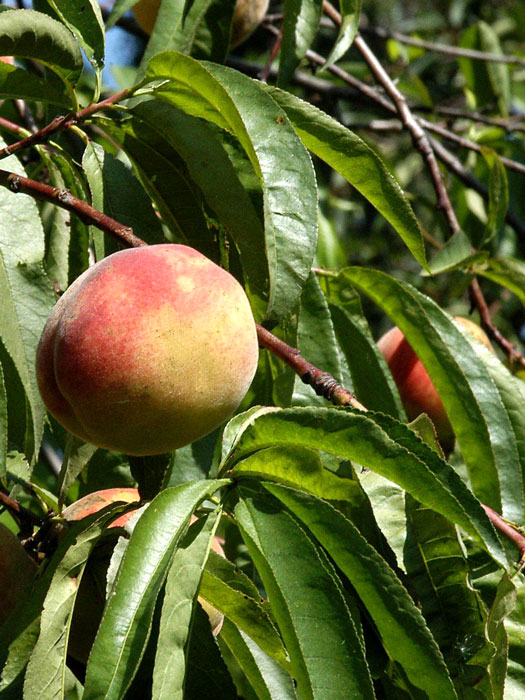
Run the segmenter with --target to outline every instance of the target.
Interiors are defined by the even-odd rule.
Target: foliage
[[[0,62],[0,124],[5,145],[36,133],[32,143],[0,154],[0,480],[6,506],[0,520],[18,533],[40,566],[30,594],[0,629],[0,698],[32,700],[218,698],[328,700],[518,700],[525,697],[525,579],[518,566],[519,553],[488,518],[494,510],[515,528],[524,527],[525,472],[524,361],[504,340],[519,346],[525,320],[524,88],[525,12],[518,2],[381,3],[340,0],[341,26],[328,19],[320,0],[288,0],[270,5],[272,20],[232,53],[227,51],[232,2],[164,0],[152,37],[143,36],[129,14],[133,0],[116,0],[110,12],[92,0],[79,7],[69,0],[35,0],[31,9],[0,8],[0,55],[15,55],[16,65]],[[75,204],[65,208],[67,191],[149,242],[182,242],[196,248],[235,275],[246,289],[256,320],[355,395],[366,408],[331,405],[266,346],[261,351],[257,375],[238,413],[223,428],[170,455],[133,459],[80,443],[46,413],[36,385],[34,360],[40,333],[57,297],[91,264],[126,244],[101,232],[93,216]],[[453,453],[444,456],[424,415],[409,426],[396,387],[374,340],[391,324],[399,325],[433,379],[458,439]],[[86,666],[67,653],[82,576],[103,546],[110,549],[101,586],[106,608]],[[62,505],[101,488],[136,485],[146,499],[115,545],[107,526],[129,506],[116,503],[58,533]],[[421,144],[404,128],[384,77],[369,72],[362,37],[368,41],[408,105],[410,119],[429,136],[450,201],[437,200]],[[462,331],[451,317],[469,314],[472,305],[489,331],[497,326],[504,339],[492,353]],[[140,55],[129,65],[102,72],[117,23]],[[198,595],[226,616],[216,639],[197,601]],[[22,176],[56,188],[53,200],[20,180]],[[276,69],[268,63],[282,21],[283,35]],[[215,533],[224,539],[226,560],[209,551]],[[452,54],[420,45],[420,39],[449,45]],[[479,278],[489,308],[484,308],[471,283]],[[480,54],[453,54],[458,46]]]

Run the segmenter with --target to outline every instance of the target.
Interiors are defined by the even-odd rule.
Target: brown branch
[[[81,200],[75,197],[67,189],[59,189],[16,174],[5,170],[0,170],[0,185],[15,193],[21,192],[27,194],[38,200],[50,202],[66,210],[75,214],[83,221],[89,225],[93,225],[131,247],[138,247],[147,245],[143,240],[135,236],[131,228],[123,225]]]
[[[260,346],[270,351],[282,360],[296,372],[304,383],[312,386],[318,396],[322,396],[338,406],[349,406],[366,411],[365,407],[357,400],[353,394],[337,382],[332,375],[320,369],[302,357],[299,350],[288,345],[263,327],[257,324],[257,335]]]
[[[6,509],[13,517],[21,528],[23,530],[29,527],[37,526],[40,527],[44,521],[40,517],[24,507],[17,501],[13,499],[0,490],[0,505],[6,508]]]
[[[27,137],[19,141],[0,149],[0,159],[4,158],[22,149],[38,144],[44,143],[54,134],[60,130],[81,123],[97,112],[112,106],[116,102],[126,98],[136,88],[130,88],[109,97],[97,103],[90,104],[85,108],[75,113],[57,116],[47,125],[41,129]]]
[[[512,64],[525,67],[525,59],[515,56],[483,52],[478,50],[452,46],[436,42],[431,42],[411,37],[395,31],[377,27],[369,27],[361,27],[362,34],[368,33],[382,39],[395,39],[401,43],[430,51],[438,52],[452,56],[455,58],[461,57],[488,62],[499,63]]]
[[[481,504],[493,525],[508,539],[516,545],[521,552],[521,556],[519,562],[519,567],[522,568],[525,564],[525,536],[515,527],[507,521],[498,513],[486,505]]]
[[[279,31],[272,46],[267,62],[263,69],[258,77],[262,82],[266,82],[271,72],[272,66],[278,55],[281,47],[282,41],[282,31]]]

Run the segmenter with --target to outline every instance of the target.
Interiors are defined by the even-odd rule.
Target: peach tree
[[[0,698],[10,700],[231,699],[260,700],[518,700],[525,696],[525,490],[525,362],[521,342],[525,326],[524,67],[523,11],[517,3],[375,3],[356,0],[271,2],[264,19],[244,43],[231,48],[235,0],[161,0],[144,32],[133,17],[133,1],[34,0],[0,5],[0,481]],[[159,244],[187,245],[229,272],[244,289],[255,321],[260,356],[251,386],[211,432],[200,427],[217,395],[232,388],[227,369],[242,363],[244,334],[216,309],[196,346],[183,328],[138,350],[138,302],[126,303],[131,281],[108,284],[96,301],[84,294],[91,324],[68,348],[80,363],[88,346],[98,353],[93,380],[69,368],[69,387],[81,382],[91,419],[107,433],[131,436],[141,455],[109,450],[89,442],[72,417],[64,428],[56,411],[48,412],[38,389],[37,346],[49,315],[74,325],[80,308],[59,301],[76,280],[121,250]],[[455,437],[445,453],[425,412],[408,422],[402,395],[375,341],[392,326],[398,327],[432,381]],[[94,388],[139,356],[162,388],[166,414],[117,392],[97,395]],[[153,423],[159,433],[192,435],[170,454],[145,446],[143,429]],[[141,284],[140,310],[158,302],[151,291],[163,267],[148,253],[150,284]],[[115,317],[129,352],[103,365]],[[43,361],[58,383],[63,359],[54,334]],[[458,315],[479,322],[493,345],[488,349],[453,319]],[[221,290],[211,282],[204,293],[218,310]],[[180,391],[191,400],[191,414],[175,406]]]

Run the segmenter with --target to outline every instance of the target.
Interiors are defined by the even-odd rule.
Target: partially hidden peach
[[[21,604],[28,594],[38,566],[25,551],[16,535],[4,524],[0,522],[0,626],[17,605]]]
[[[426,413],[432,421],[436,430],[438,441],[446,454],[453,449],[455,436],[442,402],[425,368],[399,328],[394,327],[382,336],[377,344],[379,349],[385,358],[396,384],[409,421],[414,420],[420,413]],[[491,348],[490,341],[482,329],[475,323],[462,317],[455,317],[455,321],[461,325],[473,336],[489,348]]]
[[[234,48],[247,39],[262,21],[267,11],[269,4],[269,0],[237,0],[232,21],[232,30],[230,44],[231,48]],[[141,0],[133,6],[132,10],[136,20],[139,25],[147,35],[152,33],[160,6],[161,0]]]
[[[82,439],[98,446],[140,456],[168,452],[190,443],[212,431],[231,416],[249,388],[257,366],[258,346],[255,323],[246,294],[234,277],[194,249],[182,245],[162,244],[120,251],[109,256],[83,273],[58,301],[44,329],[37,351],[37,376],[40,393],[50,413],[68,430]]]
[[[107,571],[117,537],[110,537],[100,541],[91,554],[82,577],[78,592],[70,630],[68,653],[79,662],[86,663],[101,620],[106,600],[106,587]],[[63,510],[62,517],[69,523],[81,520],[89,515],[97,512],[109,504],[121,501],[127,503],[140,502],[140,497],[137,489],[121,487],[102,490],[87,495]],[[215,636],[219,633],[223,623],[223,614],[201,598],[198,600],[208,615],[212,632]],[[124,527],[136,511],[132,510],[112,521],[108,533],[118,535],[118,529]],[[224,551],[217,537],[212,540],[212,548],[218,555],[225,556]],[[193,514],[191,523],[198,519]]]

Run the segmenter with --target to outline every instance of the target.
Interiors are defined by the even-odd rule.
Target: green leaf
[[[374,341],[362,309],[360,298],[353,288],[349,287],[343,276],[323,278],[332,319],[339,344],[344,354],[351,374],[353,390],[356,396],[368,409],[381,411],[405,421],[406,416],[397,388],[387,367],[385,360]]]
[[[115,0],[111,9],[111,11],[106,21],[106,31],[107,31],[116,24],[116,23],[124,14],[138,2],[138,0]]]
[[[525,262],[514,258],[489,258],[486,263],[475,268],[475,273],[483,276],[508,289],[516,295],[525,306]]]
[[[259,491],[254,492],[242,486],[239,490],[241,498],[235,509],[236,518],[246,544],[264,584],[282,635],[290,655],[292,673],[296,680],[299,695],[306,700],[338,700],[343,697],[360,698],[375,698],[362,646],[349,610],[345,602],[341,585],[327,561],[294,519],[280,507],[278,502]]]
[[[268,92],[286,113],[306,147],[347,179],[385,218],[393,227],[405,243],[416,260],[426,269],[427,265],[422,235],[412,209],[397,181],[373,149],[357,136],[334,119],[313,106],[288,93],[275,88],[267,87]]]
[[[176,52],[165,52],[150,60],[147,75],[149,80],[162,81],[155,90],[156,96],[193,115],[209,120],[236,136],[250,159],[263,187],[266,246],[270,277],[270,293],[266,317],[270,321],[280,321],[294,305],[309,274],[315,251],[317,231],[317,201],[315,177],[309,156],[289,123],[285,113],[275,103],[260,84],[231,69],[208,63],[201,64]]]
[[[160,222],[153,209],[149,197],[131,170],[105,150],[100,145],[90,141],[86,147],[82,161],[91,191],[93,206],[124,225],[132,227],[135,235],[149,243],[158,243],[165,242]]]
[[[146,72],[148,61],[162,51],[173,50],[222,63],[227,53],[230,39],[230,27],[236,0],[194,0],[190,3],[185,0],[164,0],[161,4],[155,21],[155,25],[138,71],[141,76]]]
[[[260,648],[264,652],[284,669],[289,671],[289,660],[279,635],[273,623],[268,614],[267,604],[262,600],[250,580],[225,559],[212,553],[209,558],[202,579],[199,595],[211,605],[222,612],[237,627],[248,635]]]
[[[95,69],[101,70],[104,64],[105,46],[105,36],[102,15],[99,3],[95,0],[86,0],[80,9],[76,0],[48,0],[53,8],[71,31],[76,36],[88,59]]]
[[[480,246],[485,244],[498,234],[503,226],[508,209],[509,203],[509,197],[508,182],[506,170],[498,155],[494,150],[487,147],[482,147],[482,154],[486,162],[489,169],[489,185],[488,192],[489,196],[488,209],[488,218],[483,237]]]
[[[516,604],[505,621],[505,627],[508,634],[508,669],[505,687],[505,700],[520,700],[525,692],[525,638],[524,631],[525,609],[525,578],[523,574],[517,574],[513,580],[516,590]]]
[[[265,488],[278,498],[306,525],[327,551],[337,565],[348,578],[374,622],[389,656],[402,666],[412,684],[424,691],[430,699],[441,700],[457,698],[439,650],[419,611],[406,590],[386,563],[362,537],[353,524],[328,504],[310,495],[275,484],[265,484]]]
[[[335,63],[345,54],[352,44],[358,30],[361,13],[361,0],[339,0],[340,10],[341,10],[342,20],[336,42],[327,58],[325,63],[318,72],[325,70],[331,65]]]
[[[278,76],[278,85],[284,85],[290,81],[297,67],[316,37],[322,12],[322,0],[284,0],[284,18],[282,26],[282,42],[281,46]]]
[[[79,79],[83,66],[82,55],[79,47],[70,31],[59,22],[44,14],[33,10],[17,10],[0,13],[0,54],[18,56],[35,60],[45,65],[58,75],[63,81],[71,95],[72,88]]]
[[[13,193],[4,188],[0,188],[0,209],[2,213],[0,220],[0,297],[2,301],[2,313],[0,317],[0,339],[13,362],[25,392],[31,415],[31,427],[26,433],[24,449],[29,460],[36,458],[44,425],[45,410],[37,388],[35,361],[37,345],[43,328],[55,301],[52,287],[43,270],[42,261],[44,254],[44,235],[36,203],[32,198],[26,195]],[[14,155],[4,160],[6,168],[21,175],[25,173]]]
[[[124,556],[116,583],[108,603],[88,662],[83,700],[115,700],[121,697],[133,678],[141,658],[149,636],[150,625],[157,596],[165,579],[173,553],[188,525],[191,514],[200,501],[228,483],[227,481],[199,481],[164,490],[155,498],[136,524]]]
[[[216,511],[208,516],[204,522],[192,527],[175,553],[167,576],[162,609],[153,677],[152,700],[168,700],[183,699],[186,667],[186,651],[191,629],[192,613],[203,571],[220,517],[220,512]]]
[[[54,84],[38,77],[21,68],[1,62],[0,67],[0,97],[11,99],[22,99],[40,101],[53,104],[63,108],[73,108],[73,102],[70,95],[66,94]]]
[[[261,415],[244,431],[235,446],[230,458],[225,464],[225,468],[231,468],[255,451],[274,446],[292,447],[299,446],[332,454],[351,460],[399,484],[419,501],[456,523],[477,540],[482,542],[494,559],[505,566],[506,559],[498,539],[482,507],[453,469],[407,427],[390,417],[382,414],[345,409],[312,407],[298,408],[280,410]]]
[[[96,514],[96,519],[90,517],[91,525],[78,535],[75,542],[67,551],[57,567],[50,584],[44,603],[40,626],[40,633],[26,672],[24,687],[24,699],[29,700],[48,700],[48,698],[63,698],[65,691],[67,649],[74,604],[88,558],[108,523],[115,515],[116,508],[112,507]]]
[[[467,86],[473,97],[478,108],[487,105],[491,105],[496,102],[502,115],[507,117],[510,100],[510,83],[508,66],[503,63],[498,63],[460,57],[458,62],[466,81]],[[497,34],[493,28],[483,21],[477,23],[468,28],[461,37],[460,46],[477,50],[488,53],[503,54]]]
[[[339,349],[327,301],[314,274],[312,272],[305,286],[301,299],[298,327],[297,346],[303,356],[310,362],[332,375],[335,380],[350,390],[353,389],[350,374],[344,357]],[[301,378],[296,375],[292,402],[296,405],[326,405],[326,399],[316,395],[312,387],[302,382]]]
[[[465,268],[473,263],[484,260],[488,255],[485,251],[477,252],[473,252],[471,241],[461,229],[453,235],[434,255],[429,265],[429,269],[432,274],[437,274],[450,271],[459,268]]]
[[[349,283],[355,285],[378,304],[401,330],[427,370],[443,402],[466,462],[473,491],[483,502],[504,513],[509,518],[521,519],[523,512],[523,500],[521,490],[500,479],[497,466],[503,464],[520,479],[521,470],[516,440],[510,419],[485,365],[472,350],[471,344],[457,328],[451,318],[431,300],[406,283],[400,282],[382,272],[360,268],[348,268],[343,272]]]
[[[60,507],[64,504],[68,491],[78,476],[87,464],[98,448],[91,444],[86,443],[71,434],[67,434],[66,438],[65,451],[63,460],[57,484],[59,496],[59,503]]]
[[[134,108],[133,113],[154,130],[163,143],[168,142],[182,158],[190,176],[198,186],[206,202],[218,218],[237,247],[249,296],[253,301],[258,318],[263,318],[268,297],[268,265],[265,252],[264,228],[258,212],[242,183],[224,147],[208,124],[159,101],[143,103]],[[134,123],[135,134],[141,136],[140,124]],[[185,231],[188,238],[191,232]]]
[[[292,678],[266,654],[258,646],[249,636],[241,631],[225,618],[219,639],[220,648],[228,664],[228,657],[225,652],[228,652],[235,661],[237,667],[257,700],[296,700],[296,695]],[[246,689],[237,687],[238,691],[242,697],[246,697]]]
[[[451,675],[465,686],[473,685],[486,671],[486,664],[478,666],[481,648],[488,659],[494,651],[485,634],[487,613],[479,595],[469,584],[469,567],[455,527],[443,517],[428,510],[408,495],[406,499],[407,536],[404,548],[404,562],[414,591],[421,606],[421,611],[443,654]],[[468,638],[471,648],[476,648],[477,659],[458,651]]]

